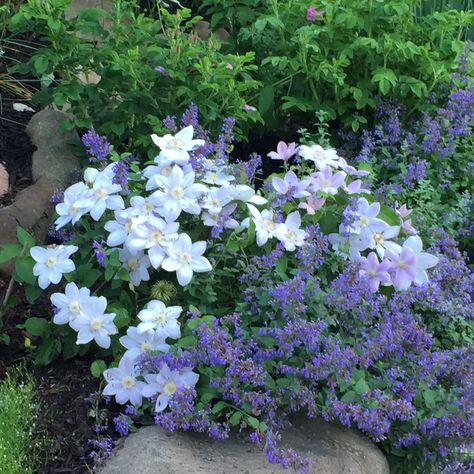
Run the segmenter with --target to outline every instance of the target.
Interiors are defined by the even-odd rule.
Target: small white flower
[[[92,199],[94,203],[90,211],[91,217],[96,221],[100,220],[106,209],[117,210],[124,208],[124,202],[122,197],[115,194],[122,191],[122,186],[119,184],[114,184],[108,176],[104,174],[105,175],[100,175],[95,179],[91,190],[90,199]]]
[[[167,249],[168,256],[162,263],[162,268],[169,272],[176,271],[178,281],[181,286],[187,285],[191,280],[194,272],[207,272],[212,270],[212,266],[206,258],[202,256],[206,249],[206,241],[201,241],[193,243],[187,234],[180,234],[178,240],[174,241]]]
[[[90,290],[84,287],[79,289],[75,283],[71,282],[66,285],[64,293],[53,293],[50,298],[51,302],[58,310],[55,314],[53,320],[55,324],[67,324],[74,320],[90,302],[93,297],[90,296]]]
[[[207,171],[202,181],[208,184],[212,184],[218,186],[229,186],[230,182],[235,180],[234,176],[226,174],[224,170],[220,170],[216,171],[211,170]]]
[[[325,149],[319,145],[305,146],[307,145],[301,145],[298,150],[298,154],[306,160],[309,160],[314,162],[319,170],[322,170],[328,166],[331,166],[335,168],[339,168],[339,158],[335,149]]]
[[[231,185],[227,187],[230,193],[230,194],[234,200],[239,200],[244,202],[259,205],[267,204],[267,200],[261,196],[256,194],[254,189],[249,186],[245,185]]]
[[[403,244],[403,247],[407,247],[411,249],[416,258],[415,272],[415,276],[414,280],[415,284],[420,285],[429,281],[428,276],[426,270],[433,267],[437,265],[439,260],[437,256],[422,251],[422,239],[418,236],[409,236]]]
[[[142,395],[148,398],[154,397],[158,393],[155,409],[156,412],[161,412],[166,409],[170,400],[177,390],[187,388],[191,388],[195,386],[199,378],[199,375],[193,372],[191,368],[184,368],[180,370],[171,370],[165,363],[158,374],[146,374],[145,377],[147,384],[142,391]]]
[[[75,270],[75,264],[69,257],[78,250],[78,247],[73,245],[55,245],[44,248],[39,246],[31,247],[30,254],[37,263],[33,266],[33,274],[38,277],[38,283],[41,289],[46,289],[51,283],[58,284],[64,273],[68,273]]]
[[[130,401],[133,405],[138,406],[142,404],[142,390],[147,386],[144,382],[137,380],[139,374],[134,361],[129,355],[124,355],[121,359],[118,367],[105,370],[103,376],[108,383],[104,389],[102,394],[109,396],[114,396],[118,404],[124,404]]]
[[[258,246],[263,246],[271,237],[276,237],[277,225],[273,219],[273,211],[265,209],[261,213],[257,208],[250,204],[246,204],[252,216],[252,219],[255,225],[256,231],[256,241]]]
[[[115,220],[107,221],[104,226],[104,229],[110,233],[107,239],[107,245],[112,247],[120,245],[128,241],[133,234],[135,228],[146,221],[146,216],[140,215],[142,216],[135,215],[135,212],[130,212],[131,207],[128,209],[119,211],[115,211]]]
[[[288,171],[284,177],[284,178],[276,177],[276,176],[272,178],[272,185],[276,192],[280,195],[284,195],[288,194],[294,198],[302,198],[306,197],[311,194],[306,190],[309,184],[309,180],[301,180],[301,182],[293,171]]]
[[[181,335],[179,322],[177,320],[182,312],[182,306],[171,306],[167,307],[162,301],[156,300],[152,300],[147,304],[146,308],[140,311],[137,316],[142,322],[137,327],[138,335],[151,330],[153,330],[165,337],[170,337],[177,340]]]
[[[143,250],[132,252],[126,248],[122,248],[124,249],[119,249],[119,259],[123,264],[123,268],[129,269],[131,283],[135,286],[139,286],[142,281],[149,281],[150,277],[148,270],[151,264],[148,256],[144,254]]]
[[[192,125],[191,125],[179,131],[175,136],[168,134],[162,137],[158,137],[156,134],[152,134],[151,137],[156,146],[160,147],[160,154],[155,158],[155,162],[162,165],[166,163],[187,164],[190,157],[189,152],[205,144],[205,141],[201,139],[193,139],[194,130]]]
[[[105,313],[107,305],[107,301],[105,297],[101,296],[90,300],[86,307],[83,307],[80,314],[76,316],[76,318],[69,323],[71,327],[78,332],[76,344],[86,344],[94,339],[98,346],[104,348],[110,347],[111,342],[110,335],[117,334],[118,330],[113,321],[116,315],[115,313]]]
[[[64,193],[63,202],[57,204],[55,210],[59,217],[56,219],[55,224],[56,229],[59,229],[69,223],[74,224],[93,207],[94,201],[90,197],[90,190],[83,182],[79,182],[66,189]]]
[[[178,238],[177,232],[179,227],[178,222],[166,222],[162,219],[154,216],[149,218],[147,222],[136,227],[134,232],[135,234],[127,243],[127,247],[132,253],[140,250],[147,249],[150,261],[153,268],[158,269],[162,263],[166,255],[166,247]]]
[[[282,242],[284,246],[287,251],[294,251],[298,247],[303,245],[306,236],[306,232],[300,228],[301,223],[301,219],[300,215],[298,211],[294,211],[287,216],[285,223],[281,223],[277,225],[276,230],[276,237]]]
[[[207,210],[211,214],[217,215],[222,211],[223,207],[230,203],[232,201],[232,197],[227,187],[222,187],[218,188],[214,188],[210,189],[203,201],[202,208]]]
[[[170,346],[165,341],[166,335],[153,331],[147,331],[139,334],[137,327],[129,327],[127,330],[127,335],[120,337],[119,341],[127,350],[124,355],[136,360],[141,354],[148,354],[156,351],[163,352],[168,352]]]

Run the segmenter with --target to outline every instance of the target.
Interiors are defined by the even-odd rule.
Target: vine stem
[[[10,279],[2,305],[2,306],[6,306],[12,291],[13,290],[14,280],[13,275]],[[23,256],[24,253],[27,247],[27,242],[25,242],[21,251],[19,255],[19,257]]]

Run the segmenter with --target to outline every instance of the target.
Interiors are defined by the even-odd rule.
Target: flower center
[[[182,187],[180,186],[176,186],[172,188],[171,193],[174,198],[179,199],[183,198],[184,196],[184,191]]]
[[[166,322],[167,318],[165,313],[163,312],[159,313],[157,313],[155,317],[155,321],[162,324]]]
[[[154,209],[154,205],[152,203],[148,202],[144,204],[143,208],[146,213],[151,213]]]
[[[144,352],[150,352],[153,348],[151,344],[147,341],[145,341],[141,343],[141,351]]]
[[[124,228],[127,233],[131,232],[132,228],[132,221],[130,219],[124,224]]]
[[[384,235],[381,233],[375,233],[374,235],[374,239],[376,243],[376,244],[381,245],[385,244],[384,243]]]
[[[71,205],[69,209],[69,215],[73,215],[77,213],[79,209],[76,206],[72,205]]]
[[[127,263],[128,263],[128,265],[131,270],[135,270],[139,267],[138,260],[136,259],[129,259]]]
[[[263,228],[267,230],[273,230],[275,225],[273,221],[269,219],[265,219],[263,222]]]
[[[162,176],[169,176],[171,174],[172,168],[170,165],[167,165],[162,168],[160,172]]]
[[[134,377],[127,375],[122,378],[122,386],[127,389],[129,389],[133,388],[136,382]]]
[[[290,230],[289,230],[286,235],[287,238],[292,241],[295,241],[297,237],[295,232]]]
[[[220,203],[219,199],[215,198],[213,199],[211,200],[213,201],[211,201],[214,206],[218,206]]]
[[[331,181],[328,179],[324,179],[323,182],[323,187],[327,188],[331,186]]]
[[[182,148],[183,144],[182,140],[178,138],[174,138],[170,140],[168,145],[169,145],[170,148],[178,149]]]
[[[158,243],[160,243],[163,238],[163,236],[162,232],[157,230],[152,233],[152,238],[153,242]]]
[[[406,262],[404,260],[400,260],[397,262],[397,266],[401,269],[405,269],[407,266]]]
[[[192,259],[191,253],[185,252],[181,254],[181,260],[186,263],[189,263]]]
[[[69,309],[71,313],[76,313],[76,314],[80,312],[81,308],[80,303],[77,301],[72,301],[69,305]]]
[[[99,318],[95,318],[91,320],[90,325],[90,326],[93,331],[97,331],[101,329],[102,327],[102,320]]]
[[[361,216],[360,219],[360,224],[362,227],[366,227],[368,226],[370,222],[368,218],[365,216]]]
[[[98,198],[102,198],[106,196],[107,196],[108,192],[107,188],[103,187],[102,187],[98,189],[97,188],[96,195]]]
[[[57,263],[57,258],[54,256],[49,256],[46,261],[46,265],[50,268],[54,267]]]
[[[210,172],[208,176],[209,178],[210,179],[214,181],[218,179],[218,174],[215,172]]]
[[[368,270],[368,272],[369,276],[374,277],[376,276],[376,270],[372,268]]]
[[[177,388],[176,383],[171,380],[170,380],[166,382],[163,387],[163,393],[164,393],[169,396],[174,394],[176,392]]]

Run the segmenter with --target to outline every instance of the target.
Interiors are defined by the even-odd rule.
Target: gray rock
[[[235,434],[229,440],[223,441],[212,440],[206,436],[195,433],[169,432],[156,426],[143,428],[126,438],[122,448],[118,449],[104,467],[97,472],[101,474],[226,474],[281,474],[290,472],[279,466],[270,464],[261,450],[241,435]],[[294,427],[286,431],[281,446],[294,448],[300,455],[311,457],[315,462],[311,474],[389,474],[390,470],[386,458],[376,446],[360,433],[319,420],[294,420]]]
[[[70,130],[66,131],[62,130],[62,124],[68,117],[65,113],[50,109],[46,109],[34,114],[28,125],[26,130],[32,142],[37,148],[32,157],[32,176],[34,181],[44,178],[54,183],[59,187],[63,187],[67,185],[72,171],[80,167],[80,160],[72,153],[71,148],[68,142],[80,140],[75,130]]]

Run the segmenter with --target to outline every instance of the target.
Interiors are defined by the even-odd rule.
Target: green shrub
[[[160,117],[182,113],[192,101],[200,106],[205,126],[225,118],[224,114],[235,116],[244,129],[253,121],[261,120],[258,112],[245,109],[247,99],[260,84],[251,77],[256,68],[253,64],[254,54],[222,54],[219,43],[213,37],[205,41],[196,35],[192,27],[201,17],[191,18],[190,9],[183,9],[172,15],[163,8],[157,20],[136,12],[136,1],[116,1],[112,13],[99,8],[86,8],[81,10],[77,18],[65,19],[65,12],[70,1],[55,0],[45,3],[30,0],[12,20],[10,26],[13,31],[35,31],[46,45],[35,53],[28,64],[17,68],[23,72],[31,72],[41,79],[41,91],[33,98],[42,105],[54,104],[59,107],[69,104],[71,113],[76,117],[75,125],[81,127],[94,126],[117,143],[133,145],[138,151],[148,148],[150,144],[149,134],[163,129]],[[78,75],[87,76],[92,73],[99,74],[99,84],[83,83]],[[237,136],[242,136],[242,130],[236,130]]]

